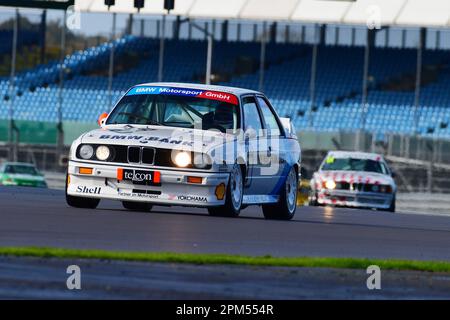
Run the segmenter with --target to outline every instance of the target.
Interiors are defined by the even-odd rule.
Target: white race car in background
[[[237,88],[173,83],[152,83],[133,86],[120,100],[109,114],[103,114],[99,120],[101,128],[84,134],[73,142],[70,153],[67,178],[66,199],[70,207],[95,208],[101,199],[120,200],[125,208],[133,210],[150,210],[153,204],[207,207],[211,215],[222,216],[237,216],[241,208],[248,205],[262,205],[264,216],[269,219],[291,219],[295,213],[298,181],[300,173],[300,145],[289,119],[280,119],[265,96],[259,92]]]
[[[393,174],[382,156],[377,154],[371,153],[336,151],[330,151],[322,162],[318,171],[314,173],[311,183],[310,205],[329,205],[351,207],[372,208],[394,212],[395,208],[397,187],[393,178]]]

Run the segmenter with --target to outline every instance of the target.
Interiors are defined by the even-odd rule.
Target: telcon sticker
[[[238,104],[238,99],[235,95],[228,93],[216,91],[204,90],[193,89],[183,88],[161,87],[149,86],[138,86],[140,87],[135,87],[130,90],[127,95],[155,94],[155,95],[159,94],[168,95],[185,96],[201,98],[213,100],[221,101],[236,105]]]

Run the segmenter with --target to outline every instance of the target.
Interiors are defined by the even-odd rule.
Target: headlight
[[[96,156],[98,160],[104,161],[108,159],[110,155],[110,149],[106,146],[98,146],[96,150]]]
[[[187,167],[191,162],[191,154],[185,151],[179,151],[181,152],[177,152],[173,158],[174,163],[179,167]]]
[[[194,156],[194,161],[193,163],[196,168],[203,169],[211,165],[211,159],[207,154],[201,153],[196,153]]]
[[[87,159],[85,160],[92,158],[92,157],[94,153],[93,147],[90,145],[84,145],[80,147],[79,154],[82,159]]]
[[[325,185],[327,189],[334,189],[336,188],[336,184],[334,180],[330,180],[326,181]]]

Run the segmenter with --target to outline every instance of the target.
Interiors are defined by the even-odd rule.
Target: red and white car
[[[318,171],[314,173],[311,183],[310,205],[327,205],[351,207],[371,208],[395,212],[395,207],[397,186],[393,178],[393,174],[383,157],[379,154],[358,152],[336,151],[329,151],[322,163]]]

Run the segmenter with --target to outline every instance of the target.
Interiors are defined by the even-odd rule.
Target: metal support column
[[[312,49],[312,60],[311,64],[310,85],[310,101],[309,124],[310,130],[313,126],[313,113],[315,109],[316,91],[316,84],[317,62],[318,49],[319,35],[319,26],[315,24],[314,37],[314,41]]]
[[[61,34],[60,51],[59,74],[59,88],[58,93],[57,116],[57,122],[58,120],[57,129],[57,155],[59,160],[63,154],[64,136],[62,120],[63,98],[64,81],[65,65],[64,61],[65,59],[66,35],[66,16],[67,14],[65,10],[63,12],[63,18],[61,26]]]
[[[47,9],[44,9],[42,12],[41,18],[40,29],[40,63],[43,64],[45,63],[45,59],[46,39],[46,29],[47,13]]]
[[[212,34],[208,34],[207,51],[206,69],[205,84],[210,85],[211,81],[211,75],[212,57],[212,52],[213,40],[213,36]]]
[[[414,121],[414,133],[417,135],[419,132],[420,102],[421,83],[423,62],[422,63],[423,52],[423,48],[425,41],[425,34],[426,30],[423,28],[420,29],[417,51],[416,79],[415,88],[414,109],[413,113]]]
[[[368,84],[368,76],[369,70],[370,54],[371,38],[370,34],[371,30],[367,28],[366,35],[366,42],[364,54],[363,78],[362,83],[362,89],[361,112],[362,112],[361,119],[361,130],[365,132],[366,120],[367,106]]]
[[[160,83],[163,79],[163,72],[164,60],[165,32],[166,20],[166,16],[165,13],[162,17],[162,20],[160,36],[160,46],[159,55],[158,74],[158,80]]]
[[[335,27],[335,34],[334,45],[336,46],[338,45],[340,40],[339,37],[340,33],[339,30],[341,30],[337,27]]]
[[[372,30],[367,29],[366,34],[366,43],[364,53],[364,62],[363,71],[362,88],[361,111],[361,121],[360,128],[356,134],[355,145],[354,149],[357,151],[364,147],[362,146],[363,140],[363,136],[365,142],[365,133],[367,110],[368,78],[370,57],[370,48],[372,44],[373,39],[371,34]]]
[[[285,41],[283,42],[288,43],[290,42],[290,27],[291,26],[287,25],[285,27]]]
[[[114,72],[114,61],[115,45],[116,23],[116,13],[114,12],[112,16],[112,29],[110,39],[110,47],[111,45],[110,52],[109,63],[108,84],[108,93],[109,101],[108,108],[111,108],[113,102],[112,93],[112,88]]]
[[[180,28],[181,18],[178,14],[174,23],[173,34],[173,39],[175,40],[179,40],[180,36]]]
[[[427,170],[427,191],[428,193],[432,193],[433,189],[433,171],[435,159],[436,149],[437,144],[432,143],[431,141],[427,141],[425,144],[425,148],[426,150],[429,154],[429,162]]]
[[[14,111],[15,89],[14,90],[15,82],[15,71],[16,65],[17,45],[18,29],[19,11],[17,8],[13,25],[12,49],[11,62],[11,68],[9,86],[9,160],[13,161],[17,161],[18,149],[18,131],[14,121]],[[15,132],[16,136],[14,137]]]
[[[237,26],[237,40],[238,42],[241,41],[241,24],[238,19]]]
[[[440,47],[440,41],[441,31],[439,30],[437,30],[436,33],[435,45],[435,49],[440,49],[441,45]]]
[[[258,89],[259,91],[263,91],[264,83],[265,61],[266,57],[266,23],[264,20],[263,25],[263,29],[261,37],[261,41],[260,60],[259,81]]]
[[[384,45],[386,48],[389,47],[390,35],[390,28],[388,27],[386,27],[385,32],[385,43]]]
[[[131,35],[133,30],[133,23],[134,18],[133,13],[130,13],[129,16],[128,22],[127,31],[126,31],[128,35]]]
[[[230,21],[226,20],[222,23],[221,36],[221,42],[222,40],[224,42],[228,40],[229,22]]]

